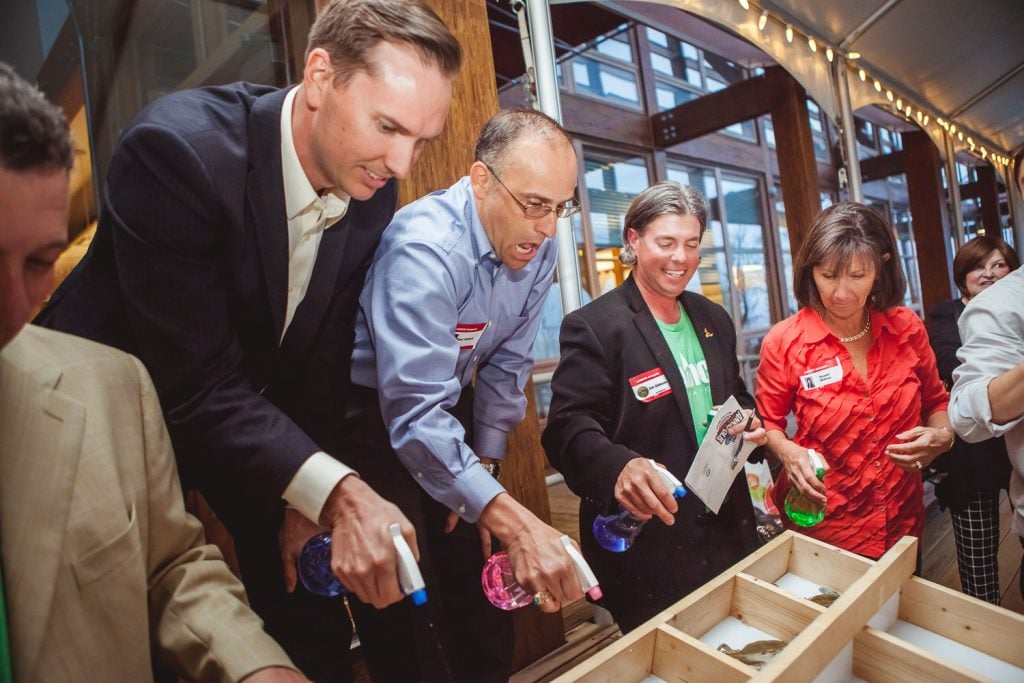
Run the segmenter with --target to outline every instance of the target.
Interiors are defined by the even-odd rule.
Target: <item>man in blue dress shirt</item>
[[[358,421],[366,442],[358,451],[376,464],[381,494],[392,498],[417,525],[424,571],[435,580],[431,598],[441,614],[443,643],[456,680],[508,680],[513,642],[509,615],[489,605],[480,588],[480,572],[493,535],[508,552],[519,584],[540,596],[541,608],[549,612],[582,595],[570,560],[560,541],[561,533],[541,521],[506,492],[497,478],[510,431],[525,417],[525,386],[532,368],[532,346],[539,326],[540,310],[551,287],[556,258],[555,220],[579,211],[575,193],[577,162],[569,137],[553,119],[533,110],[506,110],[489,120],[480,135],[469,174],[447,189],[426,196],[402,209],[385,231],[361,295],[352,368],[352,382],[365,388],[363,406],[349,411],[349,421]],[[374,463],[359,464],[363,477],[373,476]]]

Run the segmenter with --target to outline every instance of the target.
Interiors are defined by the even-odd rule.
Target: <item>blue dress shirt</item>
[[[476,454],[464,443],[465,430],[447,410],[454,406],[476,370],[474,410],[475,447],[483,457],[503,458],[509,433],[525,416],[526,399],[524,389],[532,367],[532,347],[540,321],[540,311],[551,286],[556,258],[555,244],[546,239],[533,260],[522,270],[512,270],[499,263],[478,216],[469,178],[465,177],[449,188],[426,196],[401,209],[383,234],[361,296],[352,364],[353,383],[378,389],[382,414],[389,429],[391,443],[403,463],[429,495],[459,513],[463,519],[475,523],[488,503],[505,489],[481,467]],[[456,328],[487,323],[476,343],[456,340]]]

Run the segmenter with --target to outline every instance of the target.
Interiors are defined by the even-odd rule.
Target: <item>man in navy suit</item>
[[[342,582],[362,601],[380,609],[402,600],[387,525],[399,521],[410,546],[417,548],[414,530],[405,516],[344,465],[344,439],[338,436],[337,421],[344,418],[356,306],[367,266],[396,204],[396,180],[406,176],[424,144],[441,134],[461,56],[460,46],[435,13],[420,0],[335,0],[321,12],[311,30],[301,85],[281,90],[246,82],[174,93],[150,105],[127,127],[112,158],[97,233],[84,259],[56,292],[38,322],[116,346],[140,356],[156,383],[185,484],[200,489],[234,537],[243,578],[253,606],[303,671],[316,680],[350,680],[347,651],[352,627],[340,604],[295,589],[295,559],[307,538],[327,528],[334,532],[332,565]],[[363,636],[364,652],[375,680],[420,675],[399,670],[413,657],[400,658]]]

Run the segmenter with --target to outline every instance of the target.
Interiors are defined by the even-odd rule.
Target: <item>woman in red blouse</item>
[[[907,285],[900,269],[893,229],[873,210],[857,202],[831,206],[817,217],[800,249],[794,268],[794,290],[802,310],[772,328],[762,345],[756,397],[768,434],[768,448],[783,462],[787,475],[774,492],[780,507],[791,485],[807,497],[827,505],[823,522],[801,531],[815,538],[875,559],[904,535],[921,536],[924,520],[922,469],[952,445],[953,436],[946,410],[949,397],[939,377],[924,325],[914,312],[900,306]],[[815,449],[828,463],[824,484],[815,477],[806,449]],[[793,441],[785,435],[787,416],[792,410],[798,426]]]

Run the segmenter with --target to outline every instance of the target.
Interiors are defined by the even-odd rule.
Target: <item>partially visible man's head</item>
[[[570,137],[558,123],[541,112],[530,109],[511,109],[501,111],[485,124],[478,138],[470,176],[480,220],[499,260],[511,269],[522,269],[533,259],[544,240],[554,236],[557,217],[570,215],[580,210],[576,193],[577,161]]]
[[[54,263],[67,242],[67,220],[69,205],[68,181],[73,159],[73,147],[66,122],[60,110],[48,102],[38,90],[21,79],[8,65],[0,63],[0,348],[6,345],[28,321],[51,287]]]
[[[462,52],[456,39],[429,6],[419,0],[335,0],[320,13],[310,32],[303,81],[303,97],[298,99],[293,117],[293,133],[299,159],[314,189],[367,200],[392,177],[405,178],[427,141],[440,136],[451,99],[451,83],[461,66]]]

